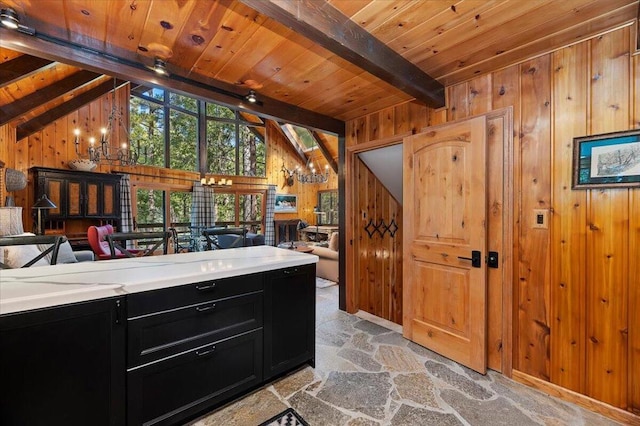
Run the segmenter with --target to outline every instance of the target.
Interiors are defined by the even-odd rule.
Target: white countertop
[[[266,271],[295,266],[317,263],[318,256],[269,246],[256,246],[241,248],[126,259],[121,259],[6,270],[0,270],[0,314],[4,314],[146,291],[198,282]]]

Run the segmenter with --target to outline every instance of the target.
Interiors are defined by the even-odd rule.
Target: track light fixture
[[[0,24],[8,29],[14,30],[31,36],[35,35],[35,29],[24,25],[20,24],[20,20],[18,15],[16,11],[12,8],[6,7],[8,8],[0,8]]]
[[[167,69],[166,61],[163,59],[159,57],[155,57],[153,66],[147,66],[147,68],[155,72],[160,75],[165,76],[169,76],[169,73]]]
[[[257,102],[257,98],[256,94],[254,90],[250,90],[249,94],[245,97],[246,100],[251,103],[255,103]]]
[[[6,27],[10,29],[19,29],[19,18],[17,14],[14,9],[10,8],[0,9],[0,23]]]

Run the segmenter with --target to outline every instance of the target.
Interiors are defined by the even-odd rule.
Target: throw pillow
[[[338,251],[339,249],[339,232],[335,232],[331,235],[328,248],[334,251]]]
[[[63,243],[59,245],[57,264],[74,263],[78,262],[74,254],[71,246],[68,240]],[[39,244],[38,248],[42,253],[52,245],[48,244]],[[52,252],[49,252],[45,257],[49,263],[51,262]]]
[[[42,253],[41,252],[36,245],[19,245],[15,246],[5,246],[5,264],[10,268],[20,268]],[[50,265],[46,258],[42,258],[32,265],[32,267]]]

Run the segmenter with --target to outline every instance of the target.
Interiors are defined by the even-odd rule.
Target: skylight
[[[314,138],[309,130],[305,128],[287,123],[288,124],[281,124],[281,128],[290,141],[298,146],[303,152],[307,153],[312,151],[317,148],[317,145]]]

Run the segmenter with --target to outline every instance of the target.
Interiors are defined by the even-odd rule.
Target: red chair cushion
[[[109,245],[104,236],[114,233],[112,225],[104,225],[102,226],[90,226],[87,231],[87,235],[90,247],[99,259],[110,259],[111,255]],[[119,250],[115,249],[116,257],[126,257]]]

